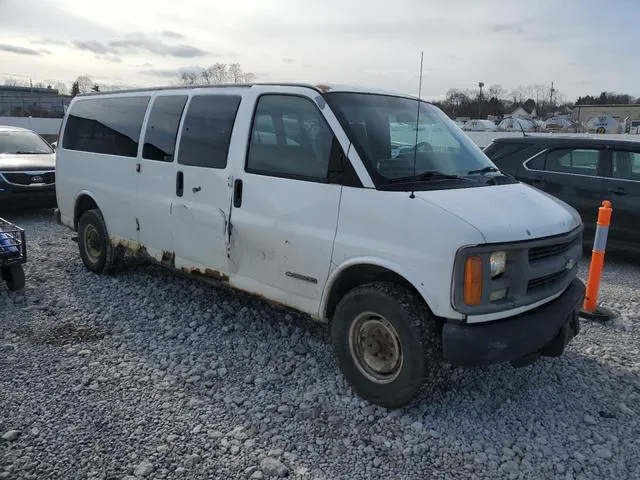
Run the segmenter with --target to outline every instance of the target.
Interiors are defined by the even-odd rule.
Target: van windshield
[[[405,179],[409,181],[471,179],[486,175],[501,175],[479,147],[437,107],[421,101],[418,113],[418,100],[381,94],[343,93],[326,93],[327,100],[340,120],[347,134],[378,185],[392,183]]]

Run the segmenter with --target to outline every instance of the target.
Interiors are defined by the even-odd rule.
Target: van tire
[[[98,209],[92,209],[84,212],[81,216],[78,223],[78,245],[81,258],[86,268],[93,273],[102,274],[111,274],[115,267],[117,258],[116,252],[116,248],[111,245],[108,234],[105,222],[101,213]]]
[[[356,393],[363,398],[382,407],[393,409],[405,406],[414,398],[424,382],[425,376],[437,370],[441,363],[441,352],[436,323],[424,302],[408,289],[395,283],[383,282],[372,282],[354,288],[342,298],[336,309],[331,328],[333,350],[343,374]]]

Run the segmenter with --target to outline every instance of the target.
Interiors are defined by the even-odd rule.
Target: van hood
[[[565,233],[578,227],[582,222],[577,211],[562,201],[528,185],[521,183],[504,185],[494,185],[483,187],[414,192],[416,197],[446,211],[468,223],[480,232],[487,243],[497,243],[528,240]]]
[[[0,170],[10,171],[15,170],[50,170],[55,169],[56,154],[54,152],[50,154],[0,154]]]

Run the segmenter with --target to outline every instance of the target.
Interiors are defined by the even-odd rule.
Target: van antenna
[[[417,153],[417,149],[419,130],[419,124],[421,101],[421,89],[423,74],[423,56],[424,52],[422,50],[421,55],[420,68],[419,87],[417,107],[416,127],[416,131],[414,148],[413,171],[413,175],[415,178],[416,171]],[[410,198],[415,198],[414,189],[411,190]]]

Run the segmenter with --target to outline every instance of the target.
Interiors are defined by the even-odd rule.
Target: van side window
[[[120,96],[108,98],[92,98],[77,100],[72,106],[68,116],[63,137],[63,149],[130,157],[136,157],[144,117],[150,100],[150,96],[132,96],[126,97]]]
[[[241,100],[241,96],[231,95],[197,95],[192,97],[188,107],[182,131],[178,154],[178,163],[184,165],[222,169],[226,167],[229,144],[238,108]]]
[[[253,173],[317,180],[327,180],[332,143],[334,136],[318,109],[310,100],[299,96],[267,94],[260,97],[257,105],[252,128],[246,170]]]
[[[152,105],[150,114],[146,128],[142,155],[144,159],[172,162],[175,149],[176,138],[181,116],[188,97],[184,95],[178,96],[160,96],[156,97]]]

